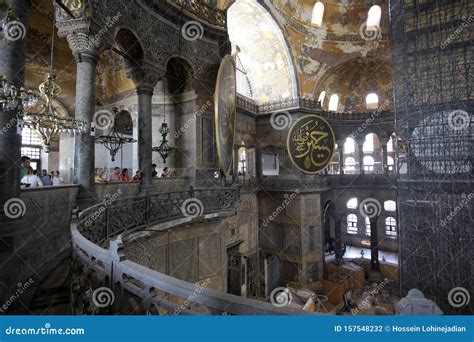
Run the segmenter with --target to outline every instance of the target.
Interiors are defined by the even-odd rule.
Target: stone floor
[[[371,254],[370,253],[370,249],[351,246],[347,246],[346,251],[343,258],[348,259],[361,258],[361,250],[364,250],[364,259],[370,259]],[[379,251],[379,260],[382,262],[385,257],[385,261],[389,263],[398,264],[399,258],[398,253],[391,252],[385,251]],[[329,254],[325,253],[325,260],[334,260],[336,254]]]

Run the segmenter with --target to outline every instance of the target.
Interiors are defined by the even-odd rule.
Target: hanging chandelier
[[[55,81],[55,75],[51,73],[47,73],[45,77],[45,82],[41,83],[39,87],[40,96],[46,102],[41,105],[37,113],[29,112],[25,111],[23,115],[24,126],[28,127],[33,130],[40,139],[41,139],[45,153],[49,153],[52,140],[59,140],[59,133],[64,132],[74,133],[75,132],[85,132],[88,128],[88,123],[81,121],[72,119],[63,115],[59,112],[58,108],[54,106],[57,96],[61,94],[61,89]]]
[[[162,135],[162,139],[160,144],[158,147],[154,147],[151,149],[155,152],[158,152],[163,160],[163,163],[166,163],[166,160],[169,155],[174,149],[168,145],[167,135],[168,135],[170,130],[166,122],[163,122],[159,130],[160,134]]]
[[[36,97],[22,95],[27,103],[27,107],[23,105],[23,111],[21,119],[24,121],[24,126],[33,130],[42,142],[45,153],[49,153],[52,141],[59,139],[59,134],[62,132],[74,133],[79,132],[86,132],[89,128],[89,124],[83,121],[73,119],[62,113],[55,105],[58,97],[62,91],[59,85],[55,82],[56,76],[52,73],[53,67],[55,26],[53,20],[53,26],[51,48],[51,53],[50,70],[45,76],[45,81],[41,83],[38,89],[41,98],[44,102],[36,113],[32,110],[26,111],[25,109],[31,109],[37,105],[38,101]]]
[[[38,102],[38,100],[31,90],[28,90],[22,87],[18,88],[5,76],[0,76],[0,109],[3,111],[8,111],[18,109],[32,108],[36,106]]]
[[[114,120],[114,124],[112,126],[109,130],[107,134],[99,136],[100,137],[95,138],[95,143],[101,144],[110,152],[111,160],[115,162],[115,157],[117,153],[121,150],[124,144],[133,143],[137,141],[132,138],[124,137],[117,126],[117,121],[119,120]],[[113,108],[112,110],[114,118],[118,118],[118,108]]]

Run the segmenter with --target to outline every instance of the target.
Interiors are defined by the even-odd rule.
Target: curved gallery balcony
[[[138,314],[195,315],[203,314],[262,315],[309,315],[317,313],[291,308],[278,308],[269,303],[234,295],[208,287],[205,279],[192,283],[146,267],[132,260],[137,256],[126,255],[134,249],[130,245],[137,239],[153,232],[168,232],[175,235],[201,224],[198,230],[203,234],[208,234],[213,222],[217,222],[216,227],[221,227],[236,211],[239,192],[237,188],[214,188],[175,192],[153,194],[120,199],[111,203],[102,203],[91,207],[79,213],[74,211],[71,223],[71,231],[74,260],[73,303],[77,313]],[[189,256],[193,251],[189,248],[180,252]],[[213,253],[213,248],[207,248],[207,253]],[[221,235],[222,231],[216,231],[219,240]],[[217,266],[221,269],[223,264],[218,262]]]

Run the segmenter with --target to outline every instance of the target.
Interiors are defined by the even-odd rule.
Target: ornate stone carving
[[[158,67],[144,61],[141,66],[137,65],[133,65],[126,61],[126,71],[127,75],[136,85],[137,89],[141,89],[145,90],[148,89],[152,91],[159,80],[163,79],[165,75],[166,71]]]

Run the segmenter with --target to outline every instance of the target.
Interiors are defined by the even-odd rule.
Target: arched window
[[[391,135],[387,144],[387,152],[394,152],[395,150],[393,135],[392,137]]]
[[[238,151],[238,174],[241,175],[245,175],[247,172],[247,153],[245,147],[241,147]]]
[[[41,163],[41,159],[42,141],[38,136],[35,131],[34,131],[28,127],[23,127],[22,132],[22,138],[21,155],[30,157],[30,166],[35,170],[40,171]]]
[[[355,142],[353,138],[349,137],[347,138],[346,139],[344,145],[344,153],[348,154],[356,152],[355,151]]]
[[[320,28],[321,27],[324,14],[324,5],[322,2],[318,1],[314,6],[312,14],[311,23],[314,26],[318,28]]]
[[[366,96],[366,106],[368,110],[376,109],[378,108],[379,100],[378,95],[374,93],[371,93]]]
[[[240,58],[237,55],[236,62],[236,79],[237,93],[249,98],[252,98],[252,92],[249,79],[248,80],[247,73],[242,65]]]
[[[320,94],[318,101],[320,102],[321,106],[325,105],[324,104],[325,97],[326,95],[326,91],[322,91]]]
[[[357,198],[351,198],[347,203],[346,205],[348,209],[357,209],[358,203],[358,202]]]
[[[370,156],[365,156],[363,159],[364,171],[368,172],[372,172],[374,171],[374,167],[375,161],[374,163],[374,158]]]
[[[374,152],[374,145],[375,135],[372,133],[368,134],[367,133],[363,146],[363,152],[370,152],[368,153]]]
[[[387,158],[387,165],[388,171],[393,171],[394,169],[394,161],[393,157],[389,156]]]
[[[347,217],[347,233],[350,234],[356,234],[358,233],[357,224],[357,216],[354,214],[349,214]]]
[[[371,235],[371,231],[370,220],[366,215],[365,220],[366,236],[370,236]]]
[[[384,210],[387,211],[396,211],[396,202],[392,200],[389,200],[384,202]]]
[[[385,221],[385,227],[386,235],[396,237],[397,235],[396,226],[396,222],[395,218],[391,217],[387,217]]]
[[[368,17],[366,25],[368,31],[379,31],[380,29],[381,11],[382,13],[381,7],[377,5],[374,5],[369,9],[368,13]]]
[[[337,94],[332,94],[334,95],[331,95],[329,103],[328,110],[331,111],[337,112],[338,110],[338,106],[339,98]]]
[[[356,163],[354,158],[352,157],[347,157],[345,160],[344,165],[344,169],[345,173],[354,173],[355,171],[355,167]]]

